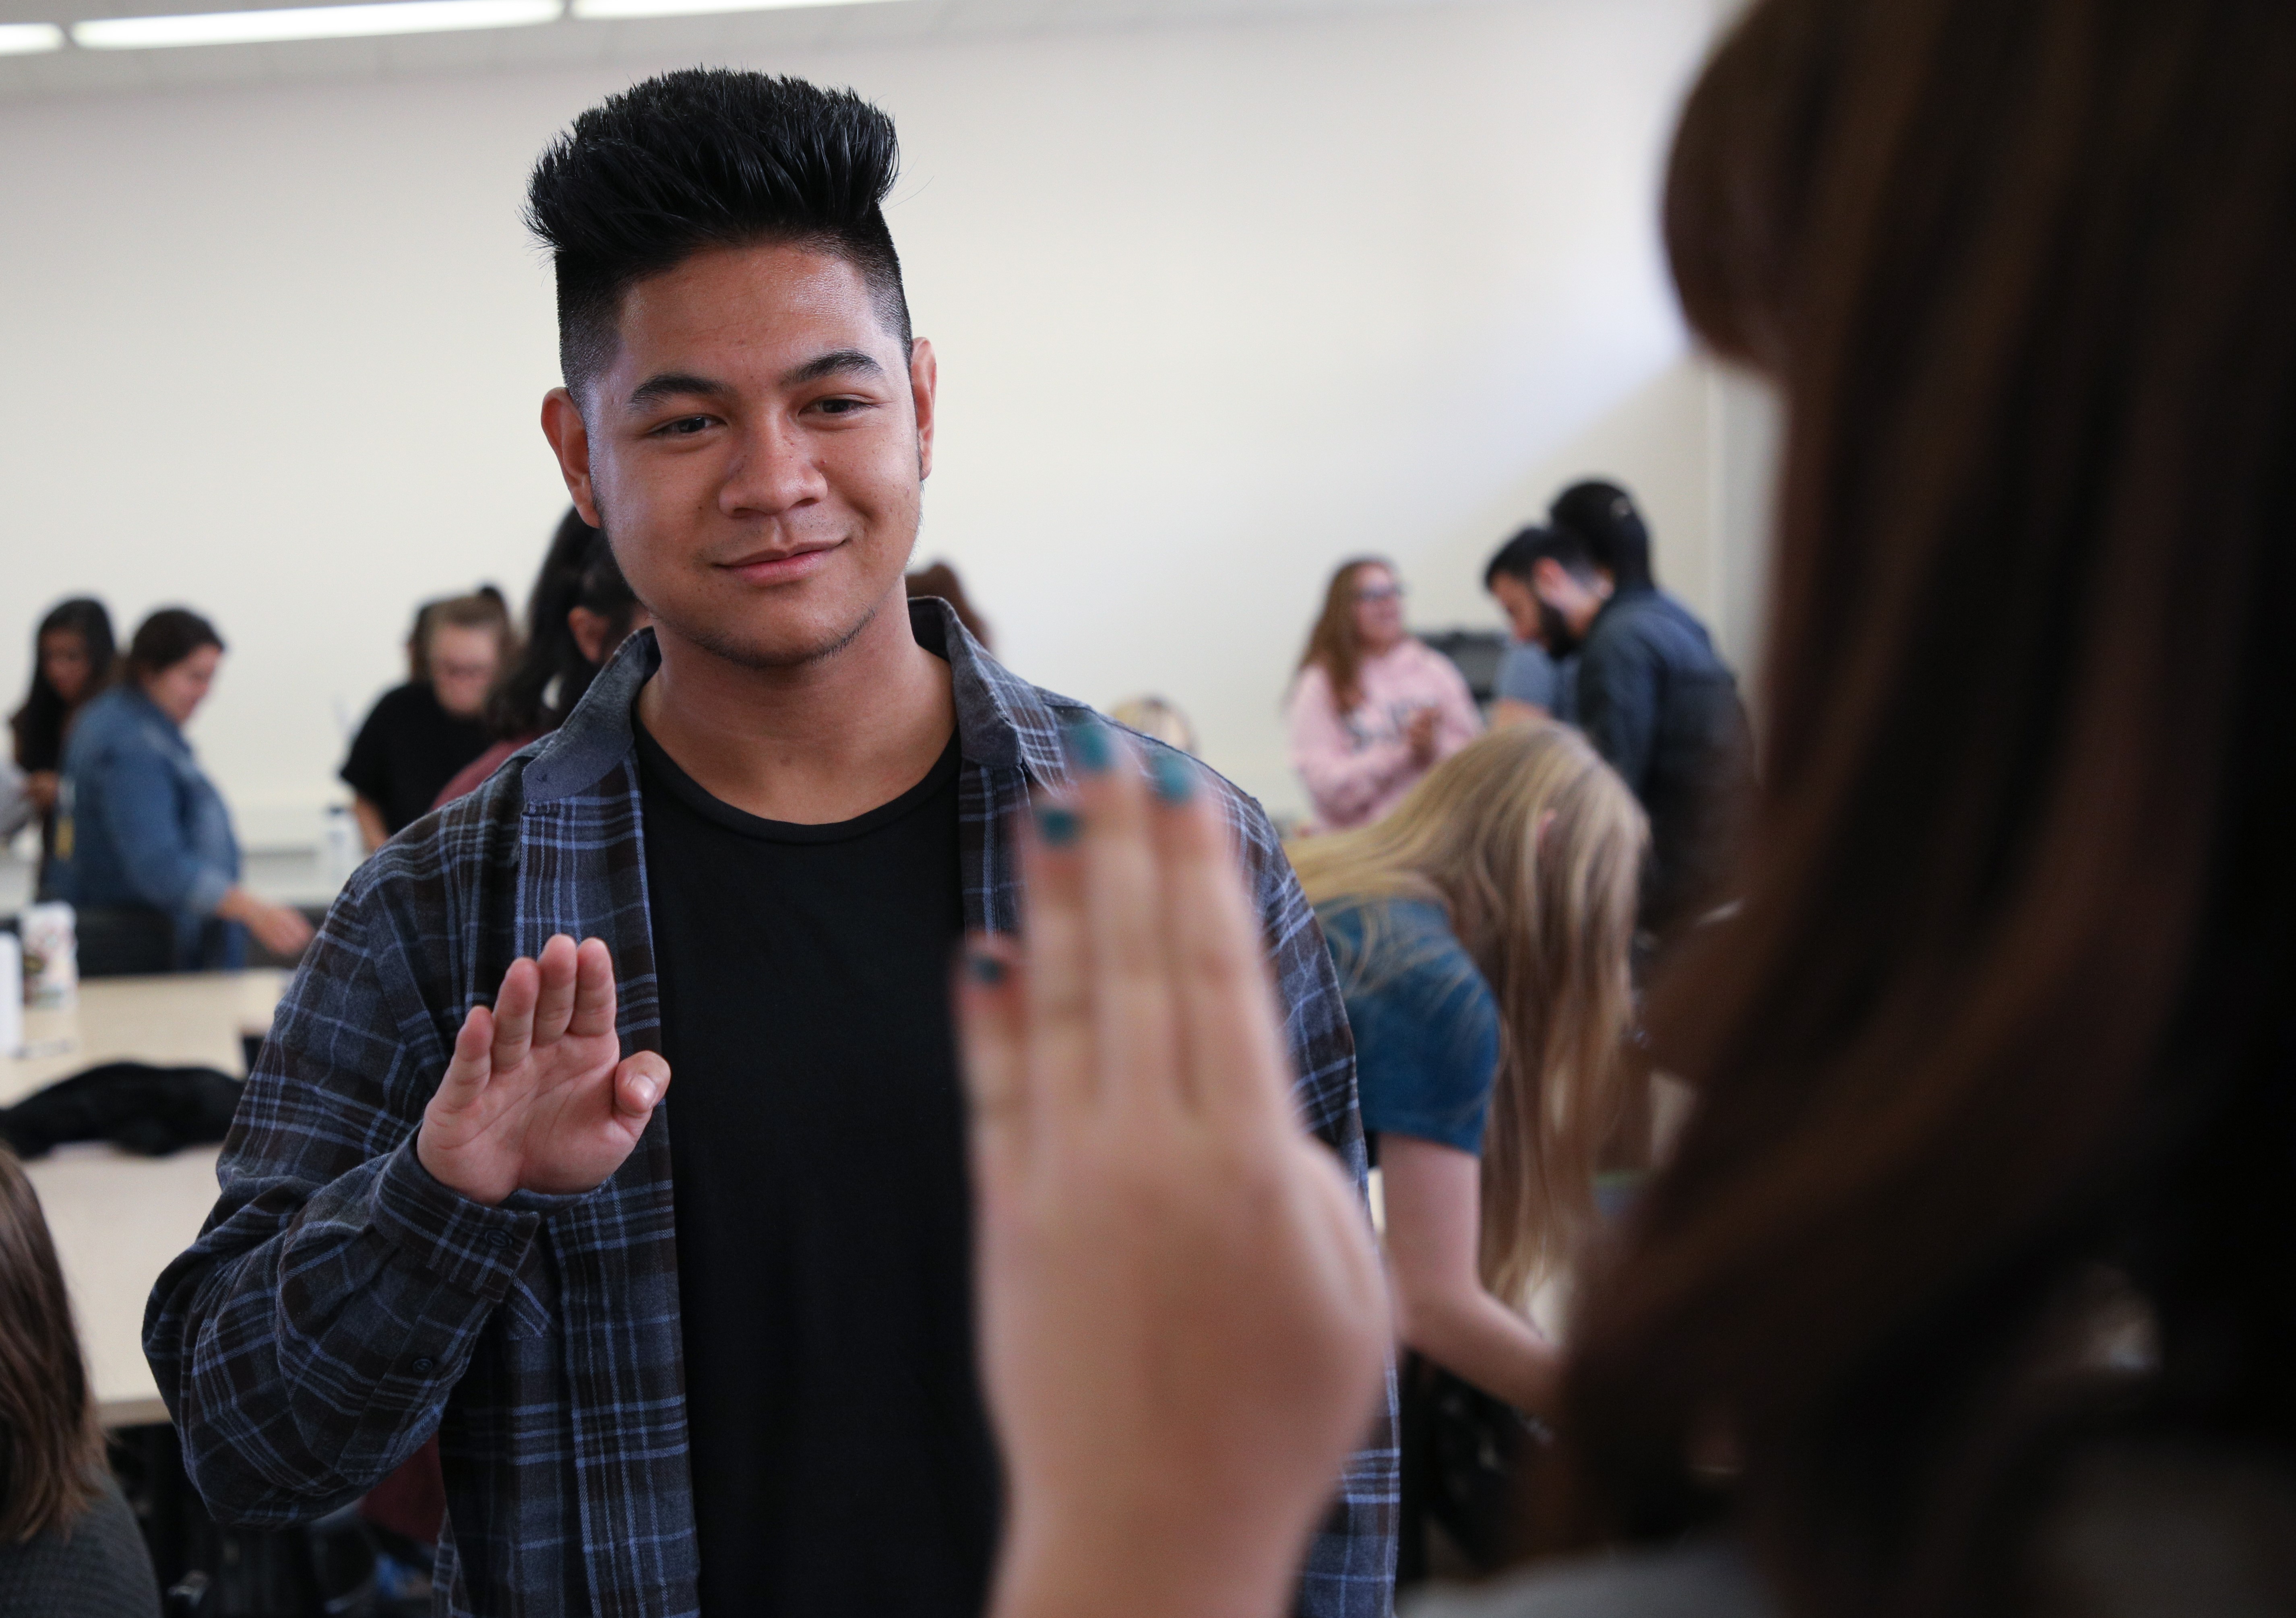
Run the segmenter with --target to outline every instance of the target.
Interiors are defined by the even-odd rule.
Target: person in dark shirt
[[[1522,557],[1538,606],[1539,637],[1552,656],[1577,656],[1576,721],[1640,799],[1652,822],[1652,849],[1641,907],[1642,926],[1661,938],[1725,898],[1751,785],[1751,738],[1734,675],[1716,651],[1702,624],[1651,578],[1645,538],[1638,545],[1622,520],[1602,554],[1577,529],[1559,525],[1539,531]]]
[[[482,718],[488,691],[510,651],[511,631],[501,593],[489,589],[428,604],[419,612],[409,646],[412,679],[381,697],[363,724],[340,774],[356,793],[354,810],[370,852],[428,811],[449,780],[488,749],[493,740]]]
[[[544,400],[543,426],[582,519],[603,530],[652,625],[632,635],[558,729],[388,845],[353,878],[280,1011],[219,1167],[221,1209],[156,1287],[144,1339],[202,1495],[218,1513],[278,1523],[326,1510],[438,1435],[447,1510],[438,1580],[455,1614],[642,1613],[669,1618],[970,1618],[983,1609],[1004,1502],[974,1368],[965,1132],[947,1010],[960,934],[1010,934],[1037,864],[1021,855],[1037,795],[1137,772],[1103,719],[996,666],[941,600],[907,601],[904,585],[935,452],[935,352],[914,335],[882,204],[895,176],[892,120],[853,94],[752,73],[693,69],[644,81],[583,114],[537,164],[528,216],[554,257],[564,384]],[[1193,760],[1141,743],[1218,821],[1248,888],[1292,1086],[1289,1145],[1368,1189],[1343,1001],[1328,952],[1264,813]],[[1390,1400],[1341,1412],[1361,1442],[1295,1559],[1297,1610],[1311,1618],[1387,1618],[1397,1504]]]
[[[116,651],[114,631],[107,610],[98,600],[83,597],[63,601],[44,616],[35,633],[33,674],[25,701],[10,717],[15,764],[23,774],[23,797],[41,824],[40,867],[35,887],[40,897],[51,897],[52,864],[57,858],[55,841],[62,762],[69,730],[80,710],[111,684]]]

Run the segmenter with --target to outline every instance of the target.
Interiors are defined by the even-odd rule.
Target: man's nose
[[[726,515],[775,515],[818,499],[826,492],[827,481],[816,461],[810,436],[777,413],[758,420],[745,432],[720,490],[719,504]]]

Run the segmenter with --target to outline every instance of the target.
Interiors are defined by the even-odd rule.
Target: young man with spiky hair
[[[882,203],[896,169],[890,120],[856,97],[750,74],[691,70],[645,82],[579,118],[534,174],[529,217],[556,258],[564,383],[545,399],[542,423],[582,515],[602,527],[656,627],[629,641],[559,731],[516,755],[484,788],[394,838],[345,889],[277,1015],[221,1164],[217,1215],[154,1291],[145,1343],[201,1492],[226,1520],[284,1524],[350,1500],[437,1433],[449,1505],[438,1571],[442,1611],[471,1614],[971,1615],[983,1606],[997,1518],[996,1467],[972,1367],[967,1193],[946,980],[962,933],[1011,930],[1020,911],[1010,821],[1035,790],[1111,763],[1096,716],[994,664],[939,601],[906,602],[903,584],[934,445],[935,358],[913,335]],[[1264,815],[1225,781],[1181,772],[1223,804],[1264,920],[1308,1125],[1362,1174],[1350,1044],[1329,959]],[[1388,1610],[1396,1475],[1384,1434],[1351,1466],[1300,1581],[1301,1611],[1374,1618]]]

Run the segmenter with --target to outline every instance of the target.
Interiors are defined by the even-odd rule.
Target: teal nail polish
[[[968,969],[975,983],[992,987],[1003,983],[1008,975],[1004,962],[994,956],[980,953],[973,953],[968,956]]]
[[[1107,771],[1112,760],[1112,750],[1106,729],[1095,722],[1088,721],[1069,726],[1066,734],[1067,747],[1070,757],[1086,773],[1097,774]]]
[[[1081,834],[1081,818],[1073,811],[1059,805],[1045,805],[1037,807],[1035,812],[1038,832],[1046,845],[1054,847],[1063,847],[1073,844]]]
[[[1176,805],[1186,803],[1193,797],[1196,784],[1194,765],[1189,759],[1177,752],[1160,750],[1151,759],[1151,772],[1156,795],[1167,804]]]

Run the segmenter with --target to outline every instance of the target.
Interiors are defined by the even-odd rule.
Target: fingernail
[[[655,1100],[656,1091],[654,1084],[650,1081],[641,1079],[635,1083],[634,1089],[641,1106],[650,1107]]]
[[[1105,729],[1095,721],[1089,720],[1070,725],[1065,732],[1069,756],[1086,772],[1095,774],[1104,772],[1112,762],[1112,749]]]
[[[975,982],[985,986],[995,986],[1004,982],[1008,975],[1004,962],[992,955],[976,952],[969,954],[967,963],[969,972]]]
[[[1067,846],[1077,841],[1081,830],[1081,818],[1072,810],[1060,805],[1043,805],[1036,807],[1035,815],[1039,835],[1047,846],[1054,847]]]
[[[1159,750],[1151,760],[1152,780],[1157,796],[1167,804],[1176,805],[1186,803],[1192,797],[1195,789],[1195,770],[1192,762],[1177,752]]]

